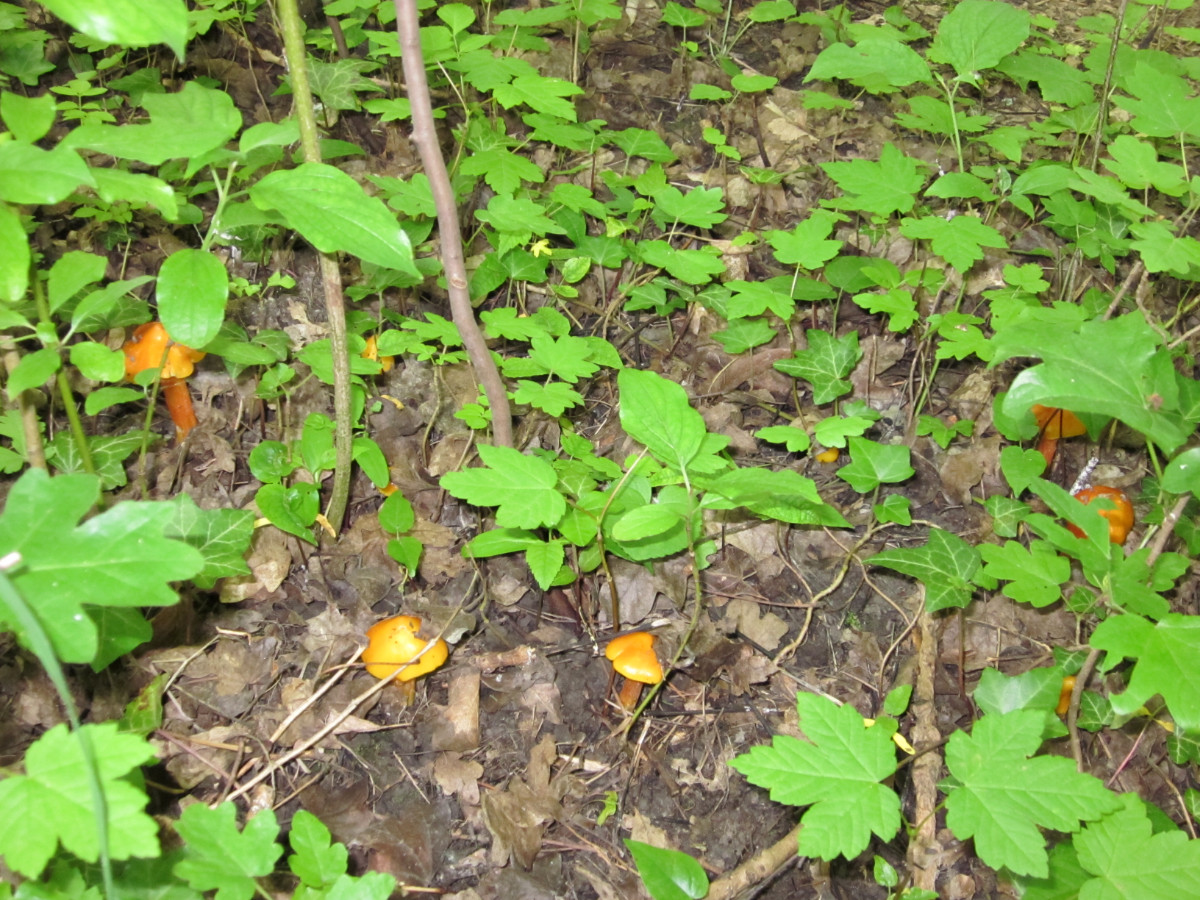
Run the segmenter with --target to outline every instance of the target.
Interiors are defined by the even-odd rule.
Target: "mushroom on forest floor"
[[[1046,460],[1047,468],[1051,465],[1055,457],[1058,440],[1085,434],[1087,430],[1082,421],[1071,411],[1063,409],[1034,404],[1032,410],[1039,429],[1037,448]]]
[[[619,701],[623,709],[628,711],[636,707],[644,684],[657,684],[663,680],[663,671],[653,647],[656,637],[649,632],[634,632],[612,639],[606,647],[605,656],[612,662],[615,672],[624,676],[625,681],[619,694]]]
[[[381,679],[393,678],[400,684],[405,701],[411,701],[415,688],[415,679],[440,667],[448,659],[449,652],[447,643],[439,638],[426,650],[429,641],[418,635],[422,623],[420,617],[401,615],[380,621],[367,630],[368,646],[363,652],[362,659],[371,675]]]
[[[123,347],[125,358],[125,378],[131,382],[140,372],[161,368],[159,375],[167,408],[176,427],[177,440],[182,440],[198,424],[186,379],[194,372],[194,364],[207,354],[172,341],[161,322],[150,322],[139,326]]]
[[[1084,505],[1091,505],[1095,500],[1103,498],[1109,502],[1112,506],[1096,509],[1108,523],[1110,543],[1124,545],[1134,524],[1135,516],[1131,502],[1126,494],[1118,488],[1104,485],[1096,485],[1079,491],[1072,495]],[[1078,526],[1068,523],[1068,529],[1077,537],[1085,537],[1084,532]]]

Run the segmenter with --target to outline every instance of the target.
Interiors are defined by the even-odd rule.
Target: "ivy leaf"
[[[1019,602],[1025,602],[1035,607],[1045,607],[1061,598],[1061,585],[1070,579],[1071,568],[1069,559],[1058,555],[1046,541],[1033,541],[1028,549],[1014,541],[1008,541],[1002,546],[984,543],[979,545],[979,551],[986,564],[983,570],[985,575],[1010,582],[1003,587],[1003,594]]]
[[[154,761],[154,749],[140,736],[118,733],[117,722],[83,725],[79,734],[72,734],[64,723],[54,726],[30,747],[25,756],[25,775],[10,775],[0,782],[0,852],[9,868],[36,880],[54,853],[60,841],[66,850],[85,861],[95,863],[99,857],[98,833],[89,780],[89,767],[85,764],[80,739],[91,742],[107,812],[109,852],[113,859],[126,859],[132,856],[158,856],[157,822],[144,811],[149,798],[129,776],[140,766]]]
[[[527,529],[556,525],[567,508],[563,496],[556,490],[557,476],[552,466],[544,459],[524,455],[513,448],[479,445],[478,452],[486,467],[448,473],[442,477],[441,484],[451,495],[477,506],[496,506],[496,524],[503,528]]]
[[[924,547],[900,548],[883,551],[869,558],[871,563],[889,568],[920,580],[926,586],[926,608],[930,613],[947,607],[964,608],[971,600],[972,582],[980,566],[979,550],[956,535],[934,527],[929,533],[928,541]]]
[[[1156,623],[1132,614],[1113,616],[1098,625],[1090,640],[1091,646],[1108,652],[1104,668],[1110,668],[1125,658],[1137,660],[1125,692],[1110,697],[1114,711],[1121,715],[1131,715],[1155,694],[1161,695],[1166,702],[1175,721],[1187,731],[1200,730],[1200,675],[1194,662],[1200,654],[1200,617],[1169,613]]]
[[[853,386],[846,378],[861,358],[857,331],[853,331],[840,338],[820,329],[808,329],[807,333],[808,347],[795,353],[793,358],[775,362],[775,368],[789,375],[807,380],[813,387],[813,401],[818,404],[828,403],[852,390]]]
[[[43,470],[30,469],[11,487],[0,523],[0,555],[15,551],[21,553],[21,566],[12,577],[18,590],[29,600],[62,661],[82,663],[94,659],[98,638],[91,620],[83,614],[82,605],[131,607],[174,604],[179,599],[169,582],[188,579],[200,571],[204,563],[198,550],[163,535],[173,514],[173,503],[121,503],[81,524],[75,524],[92,507],[99,495],[99,479],[86,475],[60,475],[52,480]],[[1,605],[0,619],[20,637],[22,633]]]
[[[878,723],[868,728],[862,716],[849,704],[840,706],[820,695],[801,693],[796,697],[800,728],[807,740],[777,734],[769,746],[757,746],[729,763],[755,785],[769,788],[772,801],[809,808],[802,817],[798,854],[829,860],[840,855],[853,859],[867,847],[873,833],[886,843],[897,833],[900,823],[900,803],[895,791],[879,783],[896,770],[895,750],[889,731]]]
[[[848,441],[852,462],[838,470],[838,476],[849,483],[859,493],[868,493],[883,483],[894,483],[904,481],[911,477],[915,472],[910,463],[911,449],[903,445],[884,445],[866,438],[852,437]]]
[[[972,733],[954,732],[946,746],[946,765],[960,786],[950,789],[946,802],[948,827],[961,839],[973,838],[979,858],[994,868],[1005,867],[1018,874],[1046,877],[1049,871],[1045,839],[1038,827],[1070,832],[1080,829],[1080,820],[1093,820],[1119,807],[1119,800],[1094,776],[1077,772],[1073,761],[1056,756],[1033,756],[1041,745],[1045,714],[1037,710],[1019,710],[999,715],[986,715],[975,723]]]
[[[202,803],[193,804],[184,810],[175,827],[185,842],[184,858],[174,866],[174,873],[199,891],[217,890],[217,900],[249,900],[258,890],[255,879],[272,873],[283,848],[277,841],[279,830],[274,812],[270,809],[263,810],[250,818],[240,832],[237,827],[237,806],[231,802],[225,802],[214,810]]]

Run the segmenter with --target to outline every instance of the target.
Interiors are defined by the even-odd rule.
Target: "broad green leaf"
[[[1003,594],[1019,602],[1025,602],[1035,607],[1044,607],[1060,599],[1062,594],[1061,586],[1070,579],[1071,571],[1070,560],[1057,554],[1051,546],[1043,541],[1033,541],[1028,549],[1014,541],[1008,541],[1002,546],[984,543],[979,545],[978,549],[985,563],[983,571],[985,575],[1008,582],[1003,588]]]
[[[563,495],[556,490],[557,475],[550,463],[538,457],[527,456],[512,448],[479,445],[479,455],[486,466],[448,473],[441,478],[441,486],[452,495],[476,506],[497,507],[495,523],[502,528],[528,529],[555,526],[567,510]]]
[[[196,159],[220,147],[233,138],[242,125],[242,118],[229,95],[223,91],[208,88],[189,80],[180,92],[169,94],[145,94],[141,104],[152,116],[149,124],[127,125],[83,125],[68,134],[61,143],[65,146],[88,149],[125,159],[135,160],[157,166],[169,159]]]
[[[81,524],[75,524],[92,508],[99,495],[99,479],[85,475],[61,475],[53,479],[37,469],[27,471],[11,488],[0,522],[0,555],[15,551],[21,553],[22,565],[11,577],[46,629],[62,661],[86,663],[96,655],[95,627],[80,610],[83,604],[127,607],[173,605],[178,599],[169,582],[189,579],[202,569],[201,553],[181,542],[163,536],[172,514],[172,503],[122,502]],[[0,617],[15,631],[10,613],[2,611]]]
[[[686,391],[679,385],[651,371],[626,368],[618,372],[618,388],[620,396],[620,422],[627,434],[647,447],[659,460],[683,472],[700,452],[707,432],[703,419],[690,405]]]
[[[292,851],[288,859],[288,867],[307,887],[318,888],[329,886],[345,873],[347,868],[348,852],[343,844],[331,842],[331,835],[328,829],[317,817],[305,810],[298,810],[293,817],[288,841]]]
[[[932,79],[928,65],[918,53],[899,41],[883,37],[868,37],[852,46],[840,42],[832,43],[818,55],[804,81],[843,79],[874,94],[887,93],[914,83],[929,83]]]
[[[709,881],[703,869],[697,861],[688,855],[679,851],[659,848],[642,842],[627,838],[623,841],[633,857],[643,884],[653,900],[702,900],[708,893]]]
[[[729,763],[753,784],[769,788],[772,801],[810,808],[802,815],[798,854],[830,860],[840,855],[852,859],[866,848],[873,834],[885,842],[895,837],[901,822],[899,798],[893,789],[880,783],[896,770],[896,752],[889,731],[879,725],[867,726],[862,716],[849,704],[839,706],[823,696],[802,693],[797,696],[800,729],[806,740],[778,734],[769,746],[757,746]]]
[[[1001,470],[1012,491],[1014,498],[1018,497],[1031,485],[1037,482],[1046,468],[1046,458],[1035,449],[1024,449],[1014,446],[1007,446],[1001,451],[1000,458]]]
[[[1163,71],[1153,64],[1138,61],[1124,81],[1125,90],[1134,95],[1133,99],[1116,93],[1113,98],[1114,104],[1134,114],[1131,124],[1139,133],[1152,137],[1200,136],[1200,97],[1191,96],[1191,88],[1183,77]]]
[[[52,313],[78,294],[85,287],[103,279],[108,260],[104,256],[78,251],[69,251],[59,258],[50,269],[46,288],[48,305]]]
[[[973,838],[978,855],[989,867],[1010,869],[1013,873],[1046,877],[1049,872],[1045,838],[1039,828],[1071,832],[1079,830],[1081,820],[1094,820],[1120,806],[1117,798],[1094,776],[1077,772],[1073,761],[1058,756],[1034,756],[1041,744],[1045,715],[1038,710],[1020,710],[1008,713],[986,715],[975,723],[972,733],[954,732],[946,747],[946,765],[959,785],[947,792],[947,825],[961,839]]]
[[[1179,386],[1169,354],[1159,346],[1159,337],[1138,311],[1107,320],[1085,321],[1076,331],[1062,330],[1051,334],[1039,320],[1019,321],[995,335],[993,365],[1015,357],[1039,357],[1043,361],[1019,373],[1001,406],[1006,416],[1023,416],[1034,403],[1114,417],[1147,436],[1171,453],[1190,437],[1195,424],[1185,421],[1178,410]]]
[[[967,272],[973,265],[984,257],[983,247],[1007,248],[1007,243],[1000,233],[976,216],[970,215],[958,215],[948,220],[940,216],[933,215],[920,218],[906,218],[902,220],[901,233],[908,238],[928,240],[933,251],[961,273]]]
[[[720,188],[709,189],[697,187],[684,194],[673,186],[669,185],[653,193],[655,204],[651,214],[655,222],[662,228],[669,228],[677,222],[701,229],[709,229],[729,218],[724,212],[724,198]]]
[[[279,830],[273,810],[267,809],[254,814],[239,832],[237,825],[237,806],[230,801],[212,810],[203,802],[186,807],[176,824],[176,829],[185,842],[183,859],[174,866],[174,873],[199,891],[217,890],[221,900],[249,900],[258,890],[256,879],[271,875],[284,847],[277,842]]]
[[[647,240],[638,242],[634,248],[634,252],[645,264],[661,268],[674,277],[690,285],[702,285],[725,272],[725,266],[719,257],[705,250],[676,249],[664,240]]]
[[[872,491],[881,484],[901,482],[913,476],[915,472],[910,463],[911,449],[901,444],[886,445],[861,437],[852,437],[848,439],[851,463],[839,469],[836,475],[849,483],[857,492],[866,493]]]
[[[881,151],[878,162],[864,159],[824,163],[820,166],[838,185],[846,196],[826,204],[836,208],[866,211],[879,216],[886,216],[894,212],[909,212],[916,202],[916,193],[926,182],[925,163],[905,155],[891,143],[886,143]]]
[[[26,97],[14,91],[5,91],[0,94],[0,119],[17,140],[32,143],[40,140],[48,133],[54,122],[56,115],[57,105],[53,94],[47,93],[34,97]]]
[[[525,553],[526,561],[531,573],[541,590],[548,590],[553,586],[556,577],[563,566],[565,558],[565,546],[563,541],[557,539],[548,541],[538,541],[526,549]]]
[[[61,369],[61,359],[55,350],[45,348],[23,354],[16,368],[10,373],[6,388],[6,392],[10,400],[15,400],[23,391],[41,386]]]
[[[52,204],[61,202],[82,185],[93,186],[94,180],[88,167],[75,151],[58,143],[52,150],[44,150],[32,144],[20,141],[10,141],[0,145],[0,199],[15,204]]]
[[[1200,842],[1188,839],[1187,834],[1177,829],[1156,834],[1144,803],[1136,795],[1126,794],[1119,797],[1123,807],[1088,825],[1073,839],[1079,865],[1092,877],[1080,887],[1079,898],[1103,900],[1159,900],[1165,898],[1200,896]]]
[[[379,198],[367,195],[355,180],[340,170],[322,163],[305,163],[296,168],[272,172],[250,188],[251,199],[261,209],[276,209],[294,229],[318,249],[325,253],[345,252],[376,265],[404,273],[419,281],[421,276],[414,265],[410,240],[396,219]]]
[[[107,815],[108,847],[112,859],[127,859],[132,856],[155,856],[159,854],[158,825],[145,810],[148,799],[133,772],[156,759],[153,748],[140,736],[118,733],[117,722],[84,725],[78,735],[71,733],[65,724],[56,725],[30,746],[24,758],[25,775],[11,774],[0,782],[0,852],[9,868],[36,880],[61,843],[64,849],[84,861],[95,863],[99,857],[99,842],[88,769],[79,740],[89,740],[100,780]]]
[[[215,338],[222,324],[229,293],[228,273],[224,264],[212,253],[197,249],[180,249],[166,258],[160,269],[156,288],[159,316],[172,340],[191,348],[201,349]]]
[[[755,437],[772,443],[783,444],[790,453],[804,452],[809,449],[811,442],[808,434],[803,429],[790,425],[770,426],[755,431]]]
[[[870,557],[869,563],[886,567],[918,579],[926,586],[926,610],[932,612],[945,608],[963,608],[971,601],[972,584],[980,565],[980,557],[978,549],[952,533],[934,527],[929,533],[927,544],[921,547],[900,548],[883,551]]]
[[[978,71],[996,67],[1004,57],[1016,51],[1029,35],[1029,12],[999,0],[962,0],[940,21],[935,39],[928,52],[930,59],[952,65],[960,79],[974,82]]]
[[[524,104],[539,112],[547,113],[572,122],[577,120],[576,112],[573,104],[564,98],[583,93],[583,89],[572,83],[561,79],[539,75],[522,75],[505,85],[498,85],[493,92],[493,96],[506,110],[520,104]]]
[[[789,375],[807,380],[813,387],[813,402],[820,404],[829,403],[852,390],[852,385],[846,378],[861,358],[857,331],[852,331],[839,338],[821,329],[808,329],[806,333],[808,344],[807,348],[796,351],[793,358],[781,360],[775,363],[775,368]]]
[[[28,238],[16,210],[6,203],[0,201],[0,247],[4,247],[4,252],[0,252],[0,301],[7,303],[16,303],[24,296],[28,286],[31,257]],[[17,323],[8,320],[11,311],[0,310],[5,319],[0,323],[5,329]]]
[[[618,518],[612,526],[612,535],[622,542],[633,541],[656,536],[678,526],[682,521],[680,511],[658,504],[650,504],[629,510]]]
[[[408,531],[413,528],[416,522],[416,515],[411,503],[401,492],[395,491],[386,498],[379,510],[378,515],[381,529],[391,534],[400,534]]]
[[[113,662],[150,640],[153,636],[153,629],[139,609],[88,606],[85,611],[95,627],[97,635],[97,653],[89,663],[94,672],[101,672]]]
[[[812,480],[790,469],[776,471],[760,468],[736,468],[705,484],[708,492],[703,505],[710,509],[744,507],[762,517],[795,524],[847,527],[848,523],[837,510],[822,500]]]
[[[1192,448],[1179,454],[1170,461],[1163,473],[1162,484],[1163,489],[1176,494],[1191,493],[1195,495],[1200,495],[1200,448]]]
[[[101,382],[120,382],[124,376],[125,366],[125,355],[119,350],[111,350],[104,345],[93,341],[85,341],[71,345],[69,357],[71,364],[77,368],[84,377]]]
[[[987,716],[998,715],[1019,710],[1034,710],[1044,713],[1053,712],[1060,698],[1063,682],[1063,672],[1058,666],[1036,668],[1015,676],[1006,676],[996,669],[988,668],[983,670],[979,683],[972,696],[974,701]]]
[[[1125,691],[1110,697],[1114,710],[1120,715],[1131,715],[1155,694],[1161,695],[1166,702],[1173,718],[1183,729],[1200,731],[1200,674],[1194,662],[1200,654],[1200,617],[1169,613],[1156,623],[1132,614],[1113,616],[1098,625],[1090,640],[1091,646],[1108,652],[1104,668],[1110,668],[1126,658],[1137,660]]]
[[[99,41],[131,47],[143,47],[163,43],[172,49],[180,60],[184,59],[188,30],[188,14],[186,4],[180,0],[155,0],[151,4],[130,0],[46,0],[43,5],[78,31]]]
[[[844,220],[843,216],[824,210],[815,210],[805,219],[797,224],[792,231],[769,231],[764,235],[773,248],[776,259],[785,265],[801,266],[810,270],[817,269],[836,256],[845,242],[827,239],[837,222]]]
[[[315,485],[305,482],[299,482],[289,486],[274,483],[262,485],[255,494],[255,503],[262,515],[278,528],[311,544],[317,544],[310,530],[319,512],[319,494]]]

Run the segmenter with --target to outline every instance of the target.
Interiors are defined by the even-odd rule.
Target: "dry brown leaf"
[[[457,796],[461,804],[476,807],[480,805],[479,779],[483,776],[484,770],[481,764],[473,760],[464,760],[458,752],[444,752],[438,754],[434,762],[433,777],[444,794]]]
[[[750,600],[730,600],[725,609],[725,617],[737,623],[737,630],[764,649],[770,651],[777,649],[782,638],[788,631],[789,626],[782,618],[770,611],[763,612],[759,605]]]
[[[435,719],[433,727],[433,747],[442,751],[470,751],[478,748],[480,740],[479,711],[480,671],[471,666],[453,669],[448,690],[448,704],[444,707],[439,707],[440,715]]]

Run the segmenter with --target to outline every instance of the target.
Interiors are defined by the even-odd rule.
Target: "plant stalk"
[[[413,140],[417,147],[429,182],[437,210],[442,254],[452,318],[462,338],[478,380],[482,384],[492,415],[493,442],[500,446],[513,447],[512,423],[507,391],[476,320],[469,294],[459,220],[453,192],[434,125],[431,102],[419,36],[419,21],[415,0],[394,0],[403,68],[413,123]]]
[[[335,458],[331,490],[324,516],[335,532],[340,531],[348,499],[352,460],[352,433],[350,377],[344,299],[340,273],[335,257],[321,252],[319,258],[330,337],[334,380]],[[307,55],[304,43],[302,26],[296,0],[277,0],[276,6],[283,34],[285,54],[290,74],[294,99],[293,107],[299,126],[303,156],[306,162],[321,163],[321,157],[312,94],[306,65]]]

